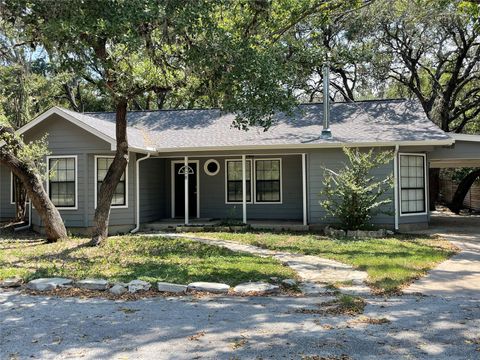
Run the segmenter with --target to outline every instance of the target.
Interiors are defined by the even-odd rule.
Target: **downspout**
[[[395,145],[394,158],[394,202],[395,224],[395,231],[399,231],[399,203],[398,182],[398,161],[399,145]]]
[[[30,200],[29,205],[29,213],[28,224],[14,229],[15,232],[25,230],[30,228],[32,224],[32,203]]]
[[[151,154],[149,152],[146,156],[136,160],[136,218],[135,216],[136,227],[129,232],[132,234],[134,234],[138,232],[140,228],[140,196],[139,191],[140,183],[140,175],[139,177],[140,172],[139,169],[140,161],[146,160],[146,159],[150,158]]]

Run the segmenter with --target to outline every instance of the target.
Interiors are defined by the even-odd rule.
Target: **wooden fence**
[[[466,208],[478,211],[480,211],[480,184],[477,180],[472,186],[466,196],[463,204]],[[440,199],[446,203],[450,203],[457,188],[458,185],[459,184],[449,179],[440,179]]]

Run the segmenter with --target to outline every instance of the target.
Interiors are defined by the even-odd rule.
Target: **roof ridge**
[[[188,108],[166,109],[142,110],[128,110],[128,113],[141,113],[164,112],[187,111],[212,111],[216,110],[221,111],[222,109],[218,107],[213,107],[209,108]],[[336,101],[331,103],[332,105],[341,104],[355,104],[359,103],[380,102],[392,102],[411,101],[411,99],[403,98],[393,98],[389,99],[368,99],[352,101]],[[84,114],[104,114],[115,113],[115,111],[89,111],[85,112],[78,112]],[[308,103],[300,103],[299,106],[322,105],[324,102],[310,102]],[[69,111],[74,111],[73,109]]]

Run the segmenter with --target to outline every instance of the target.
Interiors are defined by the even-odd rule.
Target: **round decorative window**
[[[214,159],[210,159],[206,161],[204,165],[204,170],[207,175],[212,176],[216,175],[219,171],[220,170],[220,166],[218,161]]]

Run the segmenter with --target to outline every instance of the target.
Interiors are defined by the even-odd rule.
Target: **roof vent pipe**
[[[331,139],[332,135],[330,128],[330,98],[329,94],[330,76],[330,72],[329,65],[328,61],[322,66],[323,80],[323,121],[322,138]]]

